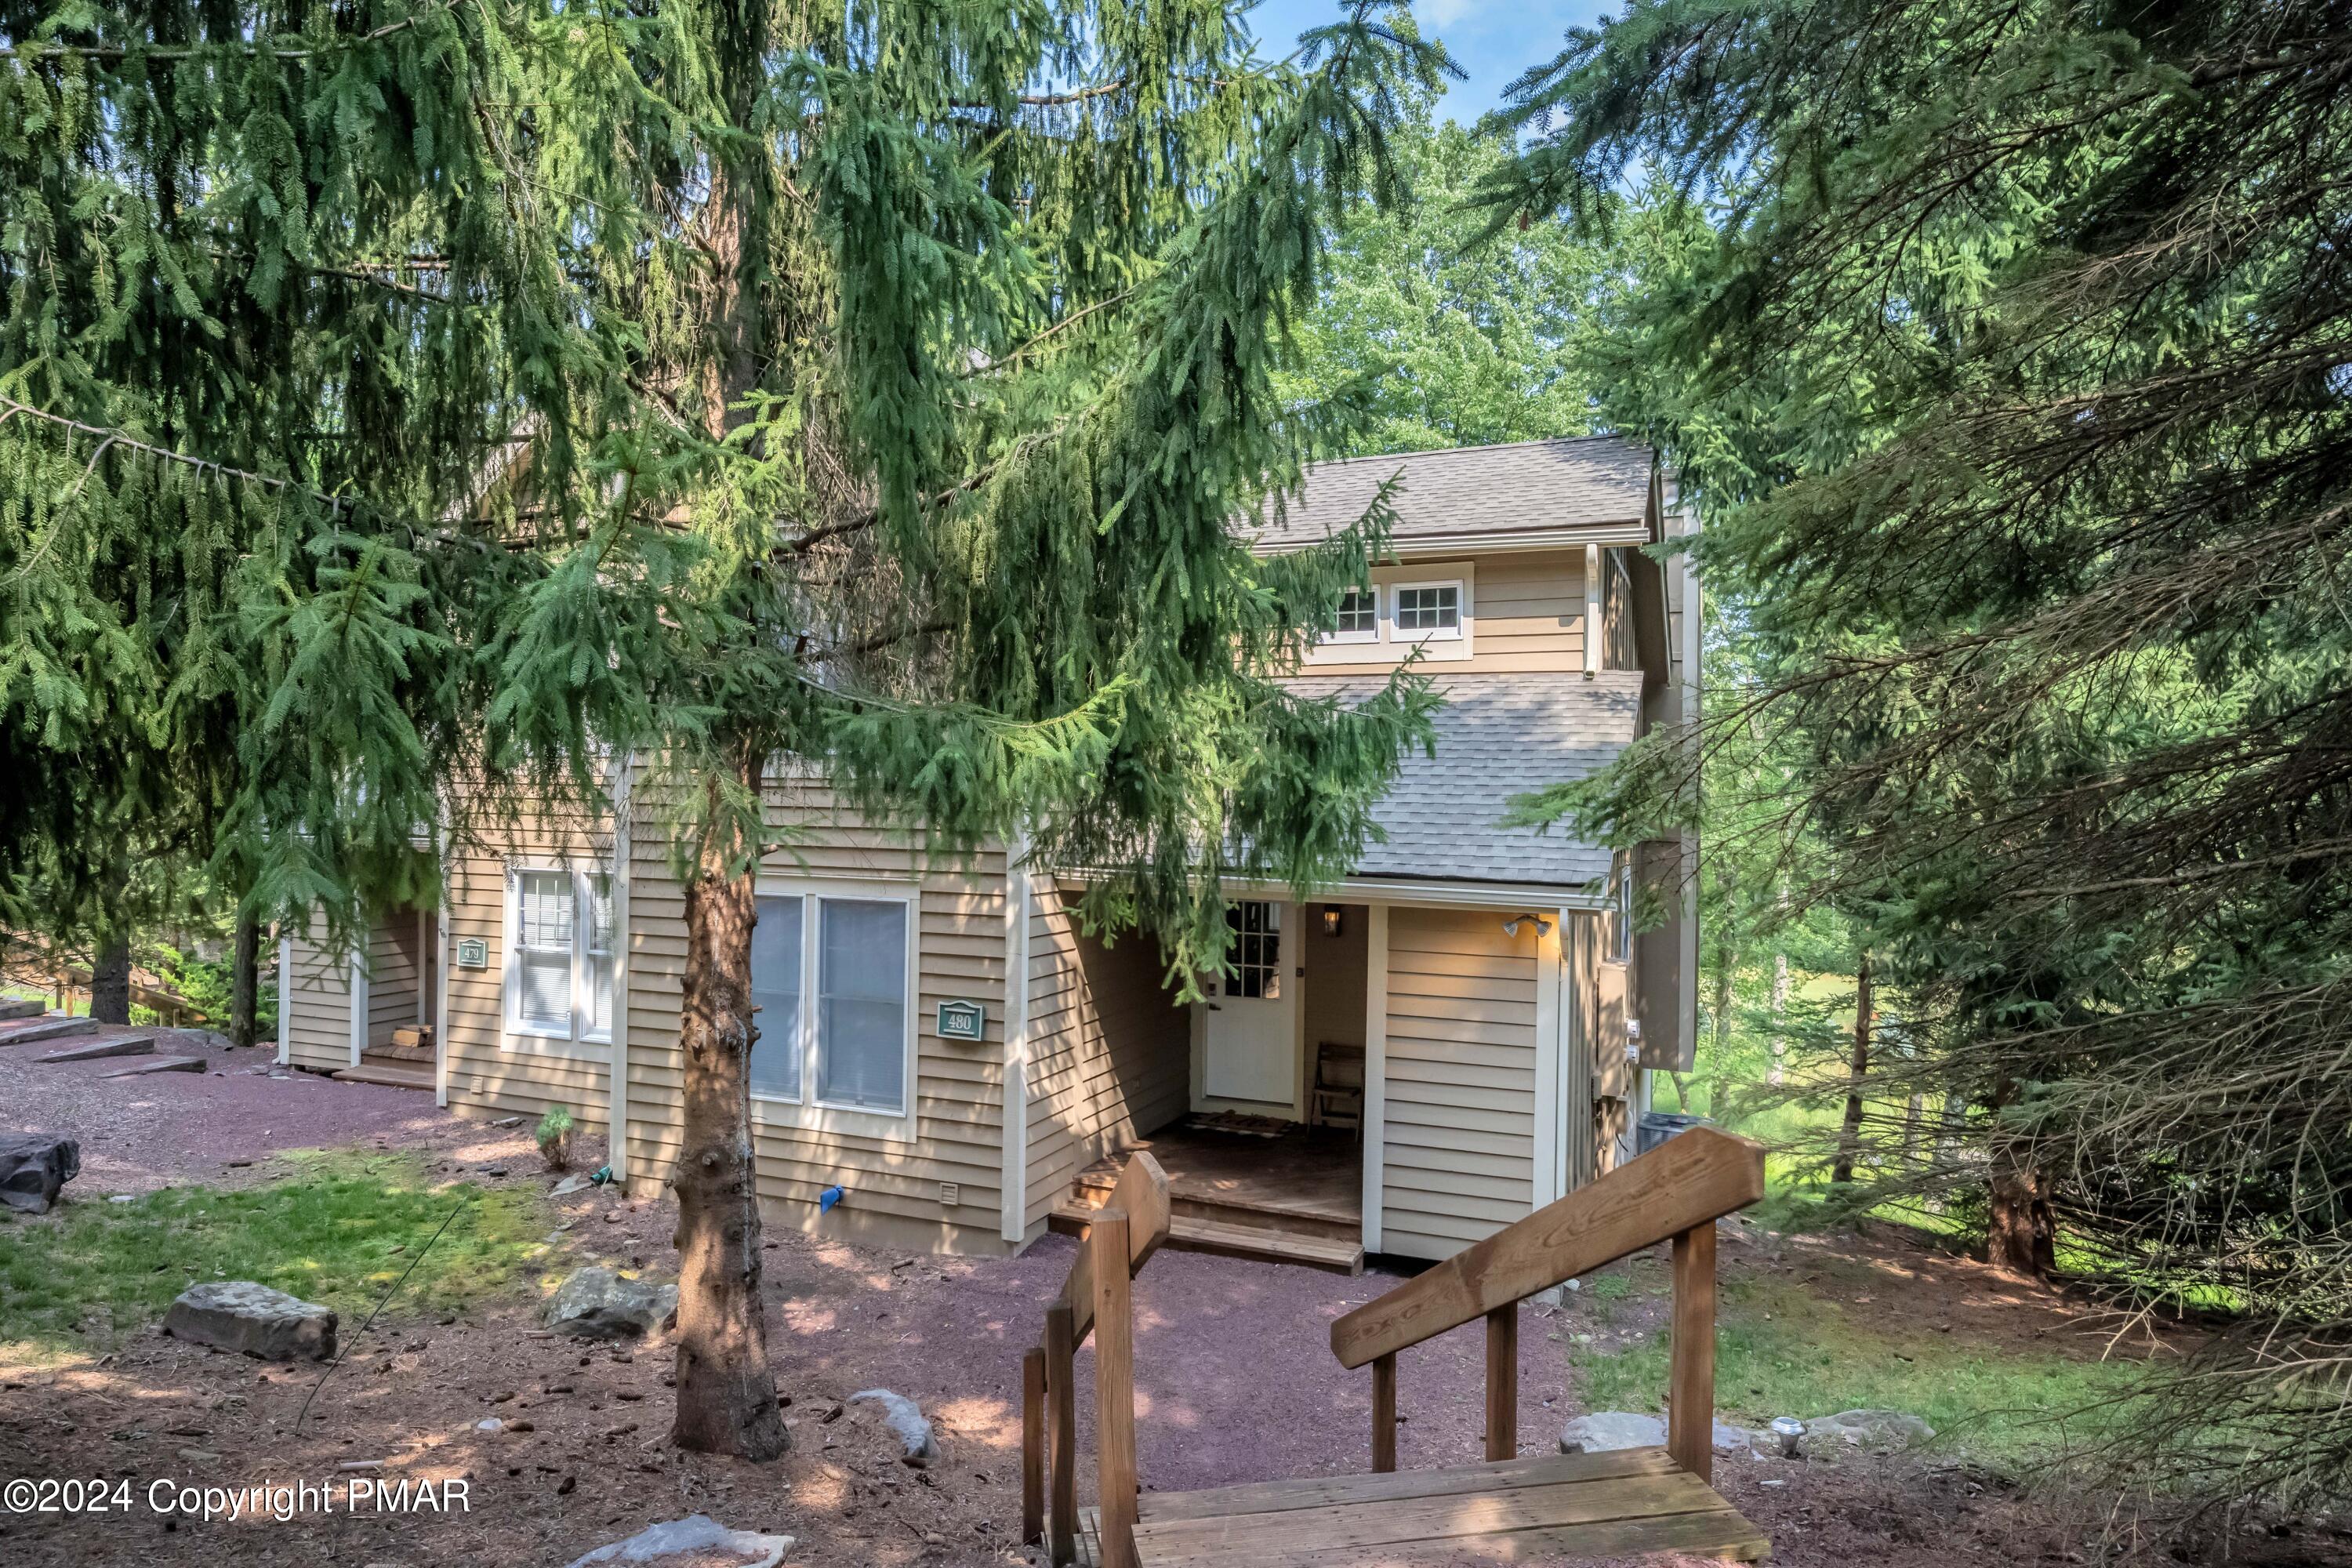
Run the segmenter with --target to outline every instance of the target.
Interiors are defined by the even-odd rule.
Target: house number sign
[[[457,945],[457,963],[460,968],[476,969],[487,968],[488,957],[487,940],[482,937],[460,938]]]
[[[986,1010],[982,1003],[961,1000],[949,1000],[938,1004],[936,1033],[941,1039],[977,1042],[983,1039]]]

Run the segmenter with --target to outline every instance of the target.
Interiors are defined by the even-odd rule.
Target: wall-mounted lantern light
[[[1322,908],[1321,918],[1323,933],[1326,937],[1336,938],[1342,934],[1342,910],[1339,905],[1327,905]]]

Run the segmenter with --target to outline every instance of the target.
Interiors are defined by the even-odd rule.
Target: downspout
[[[628,1067],[629,957],[632,942],[628,911],[631,878],[634,752],[623,752],[618,758],[617,779],[614,789],[613,914],[614,924],[614,970],[608,1089],[609,1096],[607,1163],[614,1181],[626,1191],[628,1129]]]
[[[1026,1241],[1026,1172],[1028,1143],[1028,1071],[1030,1050],[1030,929],[1034,890],[1027,834],[1018,832],[1006,847],[1006,967],[1003,1031],[1003,1046],[1000,1236],[1016,1250]]]

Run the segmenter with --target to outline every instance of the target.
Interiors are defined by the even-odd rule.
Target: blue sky
[[[1605,14],[1622,8],[1580,0],[1423,0],[1412,8],[1425,29],[1443,40],[1469,78],[1453,85],[1440,105],[1439,115],[1468,124],[1499,102],[1505,87],[1531,65],[1550,59],[1561,49],[1564,31],[1572,25],[1591,25]],[[1338,17],[1339,0],[1265,0],[1247,17],[1264,55],[1276,58],[1289,52],[1299,31]]]

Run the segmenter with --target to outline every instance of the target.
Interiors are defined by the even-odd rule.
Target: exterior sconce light
[[[1507,937],[1515,938],[1519,934],[1523,922],[1532,922],[1538,936],[1549,933],[1552,925],[1551,921],[1535,914],[1523,914],[1511,917],[1503,921],[1502,928]]]
[[[1340,907],[1336,905],[1325,905],[1321,911],[1321,922],[1323,934],[1327,937],[1337,938],[1342,934],[1342,911]]]

